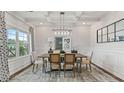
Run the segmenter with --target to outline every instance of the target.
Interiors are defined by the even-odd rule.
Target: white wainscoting
[[[13,59],[10,59],[8,63],[9,63],[9,67],[10,75],[11,75],[22,69],[31,64],[30,57],[31,56],[26,56],[24,57],[17,58]]]
[[[103,68],[113,74],[121,78],[122,79],[124,79],[124,49],[117,49],[116,46],[114,47],[111,47],[111,45],[115,46],[113,45],[115,44],[103,44],[105,45],[100,44],[102,45],[98,46],[95,48],[92,60],[92,62]],[[109,46],[109,47],[106,46],[110,45]]]

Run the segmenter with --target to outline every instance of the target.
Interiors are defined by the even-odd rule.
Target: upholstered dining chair
[[[36,52],[34,52],[36,51],[32,52],[31,58],[33,65],[32,73],[33,71],[34,73],[35,68],[38,69],[38,65],[42,64],[43,63],[41,58],[38,58]]]
[[[75,63],[75,54],[73,53],[65,53],[64,58],[64,76],[65,78],[65,74],[67,66],[72,67],[72,70],[75,78],[75,66],[76,68]]]
[[[50,78],[51,76],[52,69],[58,69],[59,73],[59,77],[60,75],[61,66],[60,53],[53,53],[49,54],[50,58],[49,57],[50,65]]]
[[[86,69],[88,69],[88,64],[91,72],[92,71],[91,66],[91,62],[92,64],[91,59],[92,61],[93,52],[92,52],[90,57],[84,58],[82,58],[82,60],[81,64],[85,64],[86,65]]]

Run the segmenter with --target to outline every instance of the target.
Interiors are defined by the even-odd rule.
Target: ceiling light
[[[40,22],[40,26],[41,25],[44,23]]]
[[[55,32],[55,35],[57,35],[57,32]]]
[[[66,32],[64,30],[64,35],[66,35]]]
[[[58,35],[60,35],[60,32],[58,32]]]
[[[69,35],[69,31],[67,31],[66,34]]]
[[[86,24],[84,21],[83,24]]]

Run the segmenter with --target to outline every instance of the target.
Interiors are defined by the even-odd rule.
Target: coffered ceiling
[[[93,23],[98,21],[104,16],[108,14],[110,12],[102,11],[61,11],[65,13],[64,14],[63,16],[64,16],[63,18],[59,11],[13,11],[12,13],[17,16],[21,17],[22,18],[28,23],[32,24],[36,26],[43,25],[47,25],[59,27],[61,25],[67,26],[70,27],[68,26],[81,25],[89,25],[93,24]]]

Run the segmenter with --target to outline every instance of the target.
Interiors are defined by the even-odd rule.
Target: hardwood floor
[[[40,66],[37,72],[33,73],[32,72],[32,67],[31,67],[18,75],[10,80],[10,82],[119,82],[119,81],[115,79],[106,73],[92,65],[92,72],[86,70],[84,65],[84,67],[82,67],[82,72],[81,74],[77,73],[76,72],[76,77],[74,78],[72,78],[73,73],[71,71],[67,71],[66,76],[66,78],[64,78],[64,73],[62,70],[61,73],[60,78],[58,72],[56,71],[52,72],[51,77],[50,77],[49,73],[44,73],[43,74],[42,69]]]

